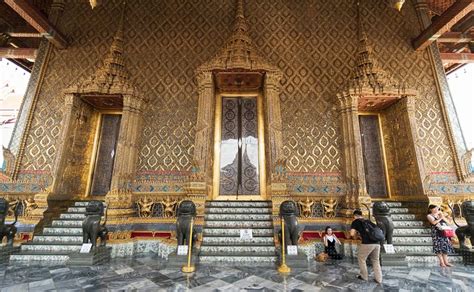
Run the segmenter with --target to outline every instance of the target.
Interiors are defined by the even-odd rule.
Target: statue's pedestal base
[[[21,250],[20,246],[15,247],[5,246],[0,246],[0,263],[4,263],[9,262],[10,255],[16,253],[17,253]]]
[[[69,255],[69,259],[66,265],[73,266],[89,266],[107,263],[110,261],[112,247],[98,247],[89,253],[73,253]]]
[[[474,265],[474,248],[468,249],[460,249],[458,248],[454,250],[458,253],[458,254],[462,256],[464,265]]]
[[[286,254],[285,256],[285,260],[286,264],[289,268],[308,268],[309,263],[308,260],[306,253],[304,253],[304,251],[300,249],[298,249],[298,254],[296,255],[290,255]],[[281,249],[278,249],[278,265],[281,265],[282,261]]]
[[[408,266],[408,264],[406,260],[406,255],[402,254],[390,254],[380,252],[380,261],[382,266]]]
[[[179,255],[178,256],[176,252],[174,252],[168,255],[168,261],[166,265],[167,268],[180,268],[188,264],[188,256],[186,255]],[[193,251],[191,257],[191,265],[196,265],[198,260],[197,252],[198,251],[193,249]]]

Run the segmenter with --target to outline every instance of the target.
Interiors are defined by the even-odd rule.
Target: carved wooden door
[[[371,198],[387,198],[388,194],[385,169],[385,162],[382,147],[383,143],[380,130],[379,118],[378,115],[360,115],[359,120],[361,136],[361,140],[363,155],[364,167],[367,191]]]
[[[112,178],[116,148],[120,129],[121,115],[113,114],[103,114],[101,118],[101,123],[99,131],[99,140],[97,147],[97,151],[92,179],[92,184],[90,194],[93,195],[106,195],[110,188]]]
[[[220,157],[220,184],[219,191],[220,195],[230,195],[234,196],[245,195],[259,195],[258,134],[257,101],[255,97],[224,97],[222,101],[222,123],[221,134]]]

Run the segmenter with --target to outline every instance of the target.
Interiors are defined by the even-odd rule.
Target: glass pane
[[[222,104],[222,123],[220,157],[220,195],[233,195],[237,194],[238,182],[238,168],[239,163],[238,154],[239,147],[238,143],[239,133],[239,125],[238,98],[224,98]]]

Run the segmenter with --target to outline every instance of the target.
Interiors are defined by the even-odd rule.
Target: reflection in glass
[[[259,195],[258,164],[258,146],[257,123],[257,108],[256,97],[251,98],[223,98],[222,109],[222,120],[220,168],[220,195]]]

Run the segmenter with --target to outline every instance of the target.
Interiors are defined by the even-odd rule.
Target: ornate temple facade
[[[26,202],[20,222],[24,223],[24,234],[32,233],[34,225],[45,220],[45,212],[64,202],[98,199],[107,202],[111,238],[129,239],[133,231],[172,230],[177,203],[185,199],[195,201],[198,211],[197,225],[202,225],[205,202],[215,200],[270,200],[275,216],[282,201],[292,199],[301,207],[301,222],[310,229],[332,222],[343,229],[354,209],[378,200],[420,203],[423,209],[430,203],[455,204],[474,197],[474,172],[470,150],[466,149],[436,44],[415,52],[411,42],[429,23],[425,1],[407,1],[400,13],[381,1],[233,1],[115,1],[109,0],[92,9],[87,1],[53,1],[48,18],[66,37],[69,46],[63,50],[44,39],[41,43],[15,130],[5,156],[7,168],[1,176],[0,193],[11,201]]]

